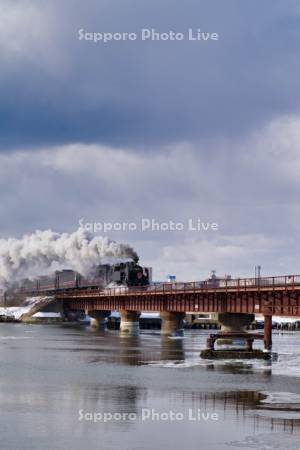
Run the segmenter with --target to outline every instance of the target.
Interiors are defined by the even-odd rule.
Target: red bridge
[[[182,328],[182,322],[186,312],[192,312],[219,313],[219,320],[228,332],[241,332],[244,325],[253,321],[253,314],[263,314],[265,319],[265,348],[270,349],[271,343],[272,315],[300,317],[300,274],[274,277],[237,279],[227,279],[215,281],[192,282],[186,283],[160,283],[143,287],[119,287],[107,289],[92,288],[78,289],[67,289],[54,292],[58,300],[63,301],[64,307],[74,310],[86,310],[98,325],[114,310],[120,311],[121,319],[121,330],[134,333],[138,328],[138,319],[141,311],[160,312],[162,321],[162,334],[174,334]]]
[[[140,311],[198,312],[254,313],[266,315],[272,315],[300,317],[300,275],[289,275],[276,277],[236,279],[226,279],[215,282],[211,281],[180,283],[158,283],[153,285],[141,287],[121,287],[101,289],[96,288],[78,289],[72,289],[55,292],[56,298],[61,300],[72,309],[117,310]]]

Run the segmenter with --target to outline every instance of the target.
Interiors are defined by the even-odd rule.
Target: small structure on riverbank
[[[13,315],[0,313],[0,322],[10,323],[19,322],[20,322],[20,319],[15,318]]]

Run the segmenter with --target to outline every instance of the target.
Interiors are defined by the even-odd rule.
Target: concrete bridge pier
[[[165,336],[183,336],[183,322],[185,315],[185,313],[181,312],[173,312],[161,311],[160,315],[161,319],[161,334]]]
[[[255,320],[255,314],[239,313],[218,313],[218,320],[221,325],[221,332],[245,332],[247,327]]]
[[[246,333],[246,329],[255,319],[255,314],[239,313],[218,313],[218,320],[221,325],[221,333],[226,333],[226,332],[230,333],[234,332],[239,333]],[[228,339],[224,336],[224,338],[219,339],[216,341],[217,345],[227,344],[231,345],[233,341],[232,338]],[[247,339],[245,339],[245,344],[247,348],[249,346]]]
[[[139,333],[139,322],[140,312],[135,311],[121,310],[119,311],[120,315],[120,330],[121,334],[131,336],[137,336]]]
[[[89,315],[91,318],[91,324],[90,322],[91,327],[96,328],[102,328],[102,329],[106,327],[106,318],[110,316],[111,311],[86,310],[85,313]]]

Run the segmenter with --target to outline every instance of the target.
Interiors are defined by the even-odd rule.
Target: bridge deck
[[[180,283],[166,283],[142,287],[121,287],[106,289],[70,289],[55,293],[57,298],[63,300],[70,308],[90,310],[118,310],[123,309],[134,311],[163,311],[186,312],[209,312],[256,313],[261,314],[300,317],[300,276],[293,275],[291,276],[263,278],[258,280],[254,279],[234,280],[223,280],[224,285],[220,286],[214,285],[210,282]]]

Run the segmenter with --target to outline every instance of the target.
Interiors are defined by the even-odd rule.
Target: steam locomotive
[[[110,286],[147,286],[150,282],[150,269],[139,265],[137,260],[111,265],[107,264],[99,265],[89,277],[85,277],[79,273],[72,270],[67,270],[57,271],[51,276],[42,276],[35,280],[24,280],[20,290],[24,292],[37,292],[58,290],[87,288],[96,289],[103,289]]]

